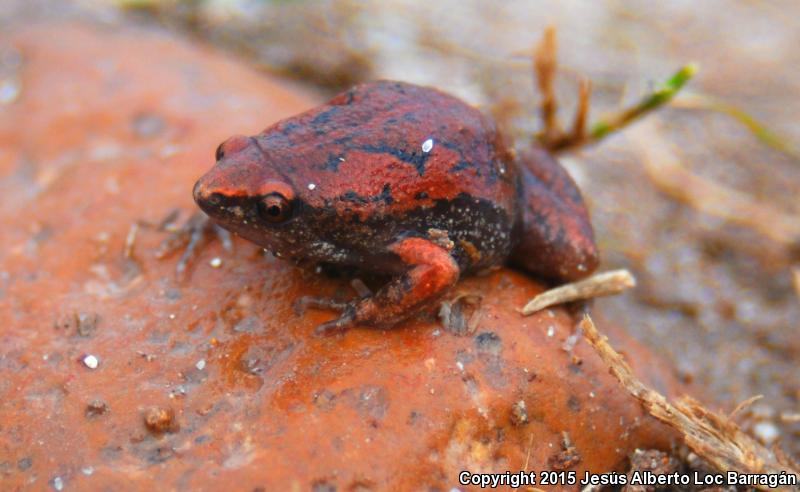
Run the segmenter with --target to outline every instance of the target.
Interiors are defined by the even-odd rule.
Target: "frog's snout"
[[[192,194],[195,202],[199,204],[207,201],[210,196],[207,189],[203,184],[203,180],[201,177],[195,184],[193,188]]]

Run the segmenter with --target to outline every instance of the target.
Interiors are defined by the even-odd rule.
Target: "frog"
[[[359,84],[337,95],[324,104],[274,124],[254,136],[233,135],[217,147],[214,166],[193,187],[193,199],[214,224],[256,244],[278,257],[303,266],[334,265],[388,278],[375,292],[346,301],[307,297],[301,300],[305,306],[336,310],[339,316],[316,327],[317,334],[339,333],[355,326],[389,329],[421,313],[443,299],[463,276],[476,274],[508,264],[546,282],[560,284],[584,278],[597,269],[599,257],[588,210],[576,183],[550,152],[534,143],[521,149],[510,147],[495,121],[475,107],[440,90],[404,82],[383,80]]]

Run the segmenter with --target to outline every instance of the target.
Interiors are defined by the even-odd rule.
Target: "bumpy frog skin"
[[[560,282],[582,278],[596,269],[598,257],[588,214],[578,189],[564,169],[544,150],[533,148],[517,154],[507,148],[491,119],[458,99],[436,90],[398,82],[380,81],[356,86],[321,106],[278,123],[253,137],[233,136],[218,147],[216,165],[194,185],[194,200],[217,224],[273,252],[276,256],[307,264],[333,264],[391,276],[391,280],[373,295],[344,305],[328,304],[343,311],[339,318],[319,326],[321,332],[339,330],[355,325],[390,327],[435,304],[464,275],[509,262],[538,277]]]

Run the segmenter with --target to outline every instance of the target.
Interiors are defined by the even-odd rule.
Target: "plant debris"
[[[554,82],[558,67],[556,29],[550,25],[544,32],[542,39],[535,49],[533,57],[534,71],[539,91],[541,94],[540,113],[544,129],[535,138],[548,150],[555,152],[595,143],[628,125],[639,118],[671,101],[695,74],[698,68],[696,64],[690,63],[680,68],[660,86],[644,96],[635,104],[596,122],[586,131],[591,95],[591,82],[583,77],[579,84],[578,101],[571,132],[563,131],[557,116],[558,103],[555,95]]]
[[[658,189],[669,196],[703,213],[721,218],[728,222],[749,228],[770,239],[788,248],[795,247],[800,239],[800,216],[781,210],[770,204],[757,200],[747,193],[724,186],[712,180],[694,174],[683,165],[677,153],[659,135],[659,127],[656,123],[650,122],[637,128],[637,136],[632,139],[640,148],[644,156],[644,166],[648,175]]]
[[[673,106],[679,108],[711,111],[721,113],[737,121],[742,125],[762,143],[796,159],[800,159],[800,148],[798,148],[781,136],[776,134],[755,118],[745,111],[733,105],[709,95],[694,93],[690,94],[682,94],[673,100]]]
[[[564,471],[573,468],[581,462],[582,458],[577,449],[572,443],[568,435],[565,431],[563,434],[562,447],[560,451],[549,458],[548,463],[553,470],[558,471]]]
[[[523,315],[527,316],[533,313],[554,305],[568,302],[618,294],[635,286],[636,282],[632,274],[626,269],[620,269],[596,274],[582,280],[570,283],[545,291],[531,299],[520,311]]]
[[[681,462],[670,454],[657,450],[645,450],[637,449],[630,457],[630,468],[627,474],[627,483],[622,490],[624,492],[652,492],[656,488],[649,485],[636,485],[632,484],[632,478],[635,473],[648,472],[655,474],[662,475],[671,474],[679,470]]]
[[[467,294],[458,294],[454,299],[442,301],[439,309],[438,316],[442,324],[446,331],[457,336],[465,336],[475,332],[482,317],[482,313],[480,309],[481,297],[479,296]]]
[[[727,417],[708,410],[691,397],[685,396],[672,404],[662,395],[646,386],[634,376],[631,369],[620,354],[609,345],[607,338],[599,333],[591,319],[587,314],[580,324],[586,338],[609,368],[610,372],[630,394],[637,398],[651,415],[679,432],[687,446],[696,454],[720,472],[735,471],[741,474],[770,474],[791,473],[800,476],[800,472],[780,453],[769,450],[741,430],[738,425]],[[772,489],[764,485],[753,484],[761,490],[796,490],[792,487],[782,486]]]

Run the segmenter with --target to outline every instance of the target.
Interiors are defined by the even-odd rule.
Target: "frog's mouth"
[[[309,230],[293,218],[281,223],[267,223],[259,216],[257,203],[260,199],[247,196],[235,195],[229,195],[216,191],[210,191],[204,186],[202,178],[195,186],[193,192],[194,199],[201,210],[220,226],[280,256],[295,258],[306,256],[307,245],[312,238]]]

